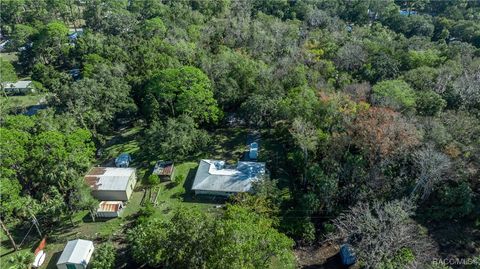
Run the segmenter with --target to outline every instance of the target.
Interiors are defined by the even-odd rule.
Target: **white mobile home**
[[[96,167],[91,169],[85,177],[85,183],[92,188],[92,196],[101,201],[128,201],[132,193],[136,183],[136,174],[134,168],[123,168],[101,167]]]
[[[243,192],[250,192],[252,188],[252,183],[262,179],[265,174],[265,163],[259,162],[248,162],[240,161],[234,166],[227,166],[224,161],[216,160],[204,160],[206,159],[200,161],[193,184],[192,189],[196,195],[208,195],[229,196],[236,193]]]
[[[86,269],[94,250],[94,246],[92,241],[85,240],[79,239],[75,239],[77,240],[68,241],[56,265],[58,269]]]

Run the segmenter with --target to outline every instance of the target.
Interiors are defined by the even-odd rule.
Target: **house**
[[[77,240],[68,241],[56,265],[58,269],[86,269],[91,257],[94,250],[94,246],[92,241],[85,240],[79,239],[75,239]]]
[[[174,162],[172,161],[158,161],[155,166],[153,170],[152,174],[157,175],[159,176],[160,180],[165,181],[171,180],[174,173]]]
[[[33,86],[32,81],[19,81],[15,82],[6,82],[2,83],[2,87],[7,94],[25,94],[32,93],[35,91]]]
[[[102,201],[100,203],[96,213],[97,217],[102,218],[112,218],[119,217],[123,211],[124,207],[124,205],[122,201]]]
[[[136,173],[134,168],[123,168],[101,167],[93,167],[84,178],[87,185],[91,187],[93,197],[101,201],[128,201],[132,193],[136,183]]]
[[[200,161],[192,187],[192,189],[196,195],[201,194],[224,196],[229,196],[236,193],[243,192],[250,192],[252,188],[252,183],[262,179],[266,172],[265,167],[265,163],[259,162],[253,162],[241,161],[237,163],[237,165],[230,166],[226,165],[224,161],[204,159]]]
[[[129,167],[130,162],[132,161],[131,156],[127,153],[121,153],[115,160],[115,166],[118,167],[125,167],[123,168]]]

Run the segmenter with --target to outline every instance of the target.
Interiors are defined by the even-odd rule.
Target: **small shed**
[[[128,167],[132,160],[130,154],[126,153],[121,153],[115,160],[115,166],[117,167],[121,167],[125,168]]]
[[[94,250],[94,246],[92,241],[85,240],[79,239],[75,239],[77,240],[68,241],[56,265],[58,269],[86,269],[89,262],[92,256]]]
[[[122,201],[102,201],[100,203],[96,213],[97,217],[102,218],[114,218],[118,217],[122,214],[124,207],[124,205]]]
[[[152,174],[157,175],[159,176],[160,180],[165,181],[171,180],[174,173],[174,162],[172,161],[164,161],[162,160],[157,162],[153,170]]]

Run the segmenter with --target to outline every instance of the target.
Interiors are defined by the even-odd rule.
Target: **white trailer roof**
[[[85,240],[81,239],[75,239],[77,240],[68,241],[56,265],[61,264],[69,263],[78,264],[82,264],[87,265],[89,261],[94,248],[92,241]]]
[[[225,167],[223,161],[215,160],[208,160],[205,159],[201,160],[193,183],[192,190],[218,191],[229,192],[247,192],[251,190],[252,184],[253,182],[261,179],[265,173],[265,163],[261,162],[247,162],[241,161],[234,167]]]

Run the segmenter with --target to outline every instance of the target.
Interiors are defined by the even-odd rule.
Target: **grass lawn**
[[[1,110],[4,111],[10,111],[12,110],[23,111],[27,108],[31,106],[36,105],[44,100],[46,96],[47,95],[43,93],[41,94],[36,94],[16,96],[1,96],[0,99]]]
[[[1,58],[10,62],[13,62],[18,60],[18,57],[16,53],[14,52],[2,52],[1,54],[0,52],[0,56]]]

